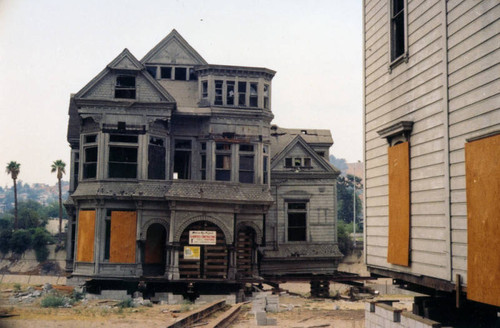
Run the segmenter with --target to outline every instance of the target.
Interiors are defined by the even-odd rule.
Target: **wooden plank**
[[[389,172],[389,241],[387,259],[389,263],[405,266],[409,266],[410,221],[410,184],[409,149],[409,143],[405,142],[389,148],[388,150]]]
[[[78,234],[77,257],[77,262],[93,262],[94,246],[95,222],[96,210],[80,210],[78,218]]]
[[[468,243],[467,272],[468,279],[467,288],[467,298],[476,301],[500,307],[500,257],[498,253],[500,246],[500,214],[500,166],[498,161],[500,157],[500,134],[490,137],[470,142],[465,145],[467,209],[468,229],[467,237]]]
[[[110,249],[110,256],[109,263],[135,263],[136,247],[136,223],[137,213],[134,211],[112,211],[111,216],[111,226]]]

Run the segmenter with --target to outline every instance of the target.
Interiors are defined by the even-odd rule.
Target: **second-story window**
[[[161,75],[161,79],[171,79],[172,75],[172,67],[161,67],[160,70]]]
[[[131,99],[135,99],[136,97],[136,80],[135,76],[129,75],[118,75],[116,79],[115,90],[115,98]]]
[[[97,142],[97,134],[91,135],[84,135],[84,142],[83,151],[84,155],[83,162],[83,174],[82,179],[89,179],[96,178],[97,168],[98,149]]]
[[[404,55],[406,50],[405,39],[406,38],[405,33],[405,4],[406,0],[391,0],[390,36],[391,38],[391,62],[395,61]]]
[[[134,179],[137,177],[138,141],[138,136],[134,135],[130,135],[110,134],[109,139],[108,173],[108,178],[129,178]]]
[[[201,180],[206,180],[206,163],[207,159],[206,152],[206,142],[202,142],[201,144],[200,142],[200,172]]]
[[[239,147],[239,182],[244,183],[254,183],[254,145],[242,144]]]
[[[263,148],[263,155],[264,153],[263,160],[263,184],[267,184],[268,182],[268,163],[269,153],[269,149],[267,145],[266,144]]]
[[[217,105],[222,105],[223,103],[223,81],[221,80],[215,80],[215,93],[214,104]]]
[[[231,167],[232,169],[231,162],[231,144],[225,143],[216,143],[216,170],[215,179],[218,181],[231,181]]]
[[[184,81],[188,80],[187,72],[187,68],[185,67],[175,67],[175,80],[179,80]]]
[[[174,160],[174,179],[176,175],[178,179],[190,179],[191,173],[190,175],[191,161],[191,153],[192,145],[191,140],[176,139],[174,147],[175,147]]]
[[[288,222],[287,223],[288,227],[287,232],[288,237],[288,241],[307,241],[307,206],[305,202],[288,202],[287,205]]]
[[[245,82],[238,82],[238,105],[241,106],[246,106],[246,87],[247,83]]]
[[[166,154],[165,139],[157,137],[152,136],[149,138],[148,155],[148,179],[157,179],[164,180],[166,177]]]
[[[206,99],[207,97],[208,99],[208,81],[202,81],[202,98]]]

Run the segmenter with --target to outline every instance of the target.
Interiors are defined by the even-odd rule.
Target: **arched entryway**
[[[155,224],[150,225],[147,231],[144,252],[143,271],[143,275],[148,276],[160,276],[164,275],[165,271],[165,265],[166,259],[165,248],[167,235],[166,230],[164,226],[158,223],[153,223]]]
[[[220,228],[213,223],[206,221],[198,221],[188,226],[183,232],[180,239],[180,243],[181,249],[179,253],[179,270],[180,278],[206,279],[226,279],[228,270],[228,252],[224,234]]]
[[[248,227],[244,227],[238,230],[236,240],[236,259],[237,277],[241,279],[242,278],[251,278],[256,267],[256,247],[255,238],[256,234],[253,228]]]

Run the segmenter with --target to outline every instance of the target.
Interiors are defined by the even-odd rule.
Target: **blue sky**
[[[174,28],[211,64],[218,64],[265,67],[277,71],[273,84],[272,108],[275,116],[273,123],[290,128],[319,128],[331,130],[335,143],[330,153],[351,163],[362,159],[362,10],[360,1],[332,0],[304,1],[287,0],[247,1],[184,1],[70,0],[0,0],[0,156],[0,164],[3,168],[11,159],[21,163],[20,179],[26,182],[56,183],[56,176],[49,171],[53,160],[62,159],[69,165],[69,147],[66,139],[67,113],[70,94],[77,92],[126,47],[140,59]],[[0,176],[0,187],[11,183],[10,177],[3,172]]]

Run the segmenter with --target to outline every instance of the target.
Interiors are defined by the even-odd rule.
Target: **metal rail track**
[[[218,311],[224,307],[226,303],[225,299],[207,305],[199,309],[192,313],[186,315],[180,318],[174,323],[167,326],[167,328],[185,328],[190,326],[204,318],[208,317],[213,313]]]

